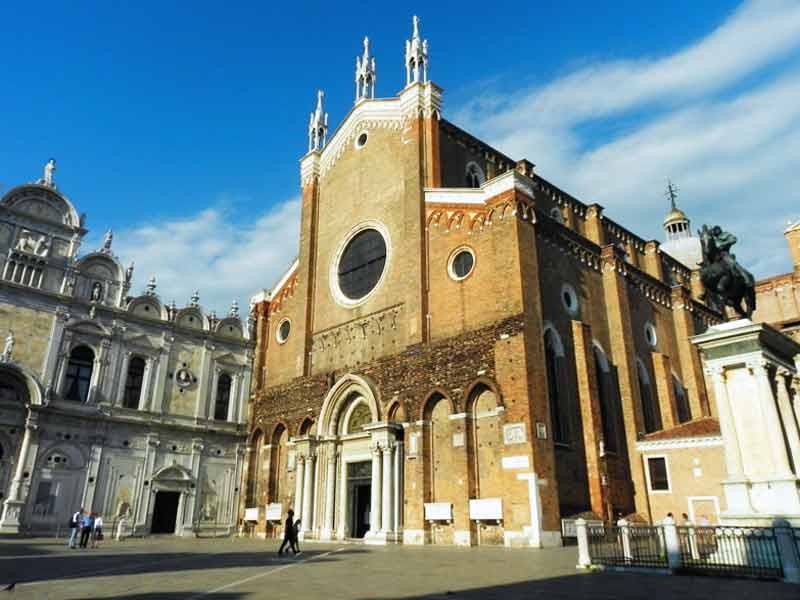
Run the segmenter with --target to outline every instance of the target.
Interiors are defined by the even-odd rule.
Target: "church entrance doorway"
[[[348,481],[348,504],[350,508],[350,536],[354,538],[363,538],[370,528],[371,486],[371,461],[347,463]]]
[[[175,532],[179,501],[180,499],[180,492],[168,491],[159,491],[156,493],[154,510],[152,522],[151,533],[155,534],[159,533],[170,534]]]

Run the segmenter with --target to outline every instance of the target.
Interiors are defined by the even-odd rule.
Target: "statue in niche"
[[[92,287],[91,296],[91,302],[98,302],[101,300],[103,288],[101,282],[95,282]]]
[[[134,271],[134,262],[132,261],[130,265],[128,267],[125,272],[125,285],[130,286],[132,279]]]
[[[754,276],[738,263],[734,254],[729,251],[737,241],[736,236],[723,230],[720,226],[709,227],[705,225],[698,232],[701,241],[703,258],[700,270],[701,280],[705,287],[705,292],[700,298],[707,301],[712,308],[724,313],[725,307],[731,307],[740,318],[750,318],[756,306],[755,283]]]
[[[15,341],[14,335],[12,330],[9,330],[9,333],[5,340],[4,348],[2,354],[0,357],[0,362],[10,362],[12,358]]]

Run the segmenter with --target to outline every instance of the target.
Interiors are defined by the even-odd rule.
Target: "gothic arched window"
[[[560,345],[553,330],[547,329],[544,336],[549,405],[553,440],[557,443],[569,443],[569,414],[565,390],[564,379],[561,375],[562,371],[560,362],[559,349]]]
[[[86,346],[78,346],[72,350],[69,358],[66,375],[65,392],[64,397],[68,400],[85,403],[88,398],[89,391],[93,369],[94,357],[94,352]]]
[[[637,359],[637,373],[640,391],[641,403],[645,433],[651,433],[662,428],[660,412],[656,404],[649,376],[642,362]]]
[[[476,163],[472,162],[467,165],[466,174],[466,187],[471,188],[478,188],[482,186],[485,178],[483,173],[479,166]]]
[[[217,384],[216,396],[214,414],[214,419],[222,421],[227,420],[228,416],[232,383],[232,379],[230,375],[224,373],[219,376]]]
[[[684,423],[690,421],[692,418],[690,406],[689,404],[686,390],[677,378],[673,374],[672,381],[675,398],[677,417],[679,423]]]
[[[129,363],[123,398],[123,407],[134,409],[138,409],[142,389],[145,367],[145,362],[143,358],[137,356],[132,358]]]
[[[617,415],[615,407],[616,398],[614,381],[605,357],[596,346],[593,350],[596,371],[597,387],[603,431],[603,438],[605,450],[616,453],[619,449],[617,427]]]

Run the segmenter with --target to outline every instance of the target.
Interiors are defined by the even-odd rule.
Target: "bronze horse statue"
[[[709,227],[705,225],[698,232],[702,244],[703,262],[701,263],[700,276],[706,291],[702,296],[711,306],[724,314],[726,306],[732,307],[740,318],[750,318],[756,306],[755,283],[754,276],[737,262],[734,255],[729,250],[738,241],[735,236],[722,230],[719,226]]]

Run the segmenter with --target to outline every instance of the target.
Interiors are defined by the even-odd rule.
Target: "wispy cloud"
[[[585,200],[604,204],[611,216],[648,237],[661,238],[660,222],[666,208],[661,194],[666,175],[680,182],[682,207],[698,222],[719,222],[740,233],[739,257],[760,276],[788,269],[788,255],[781,233],[787,219],[800,217],[800,169],[796,168],[800,147],[800,4],[795,0],[756,0],[745,3],[708,36],[671,55],[592,64],[544,85],[520,91],[504,98],[488,89],[480,100],[463,106],[454,118],[507,153],[534,161],[542,175]]]
[[[140,294],[151,274],[156,276],[159,295],[165,303],[174,299],[179,306],[186,305],[194,290],[199,290],[203,307],[208,310],[214,309],[221,315],[227,313],[233,299],[238,301],[244,316],[249,298],[260,289],[273,284],[296,255],[299,237],[300,200],[293,197],[243,223],[222,205],[206,208],[184,219],[148,222],[115,233],[113,250],[126,263],[135,261],[135,273],[132,294]]]

